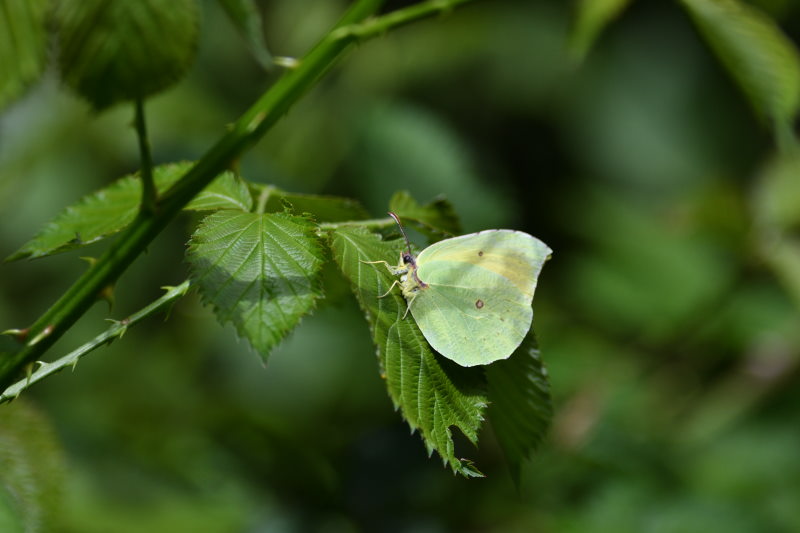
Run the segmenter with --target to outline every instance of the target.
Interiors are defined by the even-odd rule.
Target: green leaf
[[[486,367],[486,376],[488,385],[489,415],[495,434],[505,454],[514,481],[518,484],[521,464],[523,460],[527,459],[541,442],[550,424],[553,412],[546,369],[541,359],[535,336],[532,329],[519,348],[506,360],[499,361]]]
[[[253,0],[218,0],[218,1],[240,34],[246,42],[257,62],[266,70],[272,69],[272,58],[265,44],[262,19],[255,3]]]
[[[141,199],[141,182],[137,175],[129,175],[118,180],[109,186],[83,198],[73,205],[66,208],[49,223],[30,241],[12,255],[6,260],[15,260],[28,257],[37,258],[87,245],[119,232],[133,221],[138,211]],[[190,168],[191,163],[186,162],[161,166],[154,168],[154,179],[159,192],[164,191],[182,176]]]
[[[184,209],[188,210],[205,211],[223,209],[232,209],[242,211],[251,211],[253,200],[247,185],[242,179],[229,172],[224,172],[194,198]]]
[[[323,262],[323,253],[316,232],[316,225],[307,219],[286,214],[260,214],[223,210],[210,215],[204,219],[190,240],[188,256],[194,282],[200,292],[204,303],[212,305],[219,321],[224,324],[231,321],[240,336],[245,337],[266,362],[270,351],[296,326],[302,316],[310,312],[321,295],[320,273]]]
[[[2,71],[0,75],[0,110],[22,94],[26,89],[41,76],[45,66],[47,49],[46,18],[49,5],[49,0],[4,0],[0,9],[0,63]]]
[[[118,180],[107,187],[89,195],[63,210],[30,241],[6,259],[10,261],[29,257],[37,258],[85,246],[115,234],[127,227],[137,216],[141,199],[141,182],[137,174],[132,174]],[[247,210],[253,205],[247,188],[229,172],[224,172],[185,208],[194,210],[227,209]],[[181,162],[159,166],[154,169],[154,180],[159,194],[167,190],[191,168],[193,162]]]
[[[116,0],[61,0],[57,5],[55,16],[58,40],[58,56],[59,72],[64,82],[92,104],[95,109],[101,110],[121,101],[146,98],[165,89],[180,80],[190,67],[194,58],[198,37],[199,10],[196,0],[138,0],[133,2]]]
[[[421,205],[406,191],[398,191],[392,197],[389,204],[390,210],[396,214],[404,223],[413,222],[418,229],[432,239],[438,240],[444,237],[449,237],[461,233],[461,228],[459,220],[451,204],[445,198],[439,198],[425,205]]]
[[[579,61],[583,60],[604,28],[610,23],[629,5],[631,0],[579,0],[577,4],[573,27],[570,37],[570,48],[575,59]]]
[[[265,212],[278,212],[284,210],[284,202],[288,202],[296,213],[312,213],[317,221],[324,222],[337,222],[351,220],[361,220],[369,218],[369,214],[366,210],[358,201],[343,197],[307,194],[288,193],[270,188],[264,188],[261,193],[269,195],[265,203]]]
[[[753,7],[736,0],[681,0],[711,47],[741,87],[756,110],[775,122],[780,131],[788,128],[797,113],[800,102],[800,58],[794,45],[770,17]]]
[[[366,264],[361,261],[392,260],[398,257],[403,244],[399,241],[383,241],[376,235],[363,228],[341,228],[332,232],[331,243],[335,258],[346,278],[350,281],[357,299],[370,325],[380,364],[390,397],[413,430],[419,429],[429,454],[435,450],[454,471],[466,476],[481,476],[468,460],[456,458],[451,429],[454,425],[475,445],[486,405],[484,376],[481,367],[464,368],[434,353],[409,314],[404,318],[406,303],[396,290],[381,298],[395,280],[382,264]]]

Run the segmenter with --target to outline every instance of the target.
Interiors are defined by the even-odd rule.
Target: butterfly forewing
[[[527,298],[531,300],[541,266],[551,251],[544,243],[525,233],[509,230],[489,230],[445,240],[435,243],[422,251],[417,258],[418,276],[426,283],[452,284],[459,275],[457,270],[439,268],[440,262],[456,263],[462,265],[473,265],[485,270],[496,273],[512,282]]]

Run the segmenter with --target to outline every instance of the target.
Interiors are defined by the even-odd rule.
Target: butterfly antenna
[[[394,219],[398,226],[406,242],[409,255],[413,255],[411,251],[410,242],[406,234],[398,216],[392,212],[388,212],[388,215]]]

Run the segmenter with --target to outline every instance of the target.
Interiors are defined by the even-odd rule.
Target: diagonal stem
[[[68,367],[74,368],[79,359],[98,348],[106,344],[110,344],[114,339],[122,337],[129,327],[154,314],[168,308],[178,299],[184,296],[190,288],[190,281],[186,280],[177,287],[164,287],[168,290],[162,297],[121,321],[116,322],[104,332],[70,353],[51,363],[40,362],[40,367],[26,379],[21,380],[0,393],[0,404],[13,400],[22,392],[34,384]]]

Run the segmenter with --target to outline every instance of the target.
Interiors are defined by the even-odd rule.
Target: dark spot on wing
[[[484,307],[484,303],[482,300],[478,299],[475,303],[476,308],[479,309],[483,308]]]
[[[480,257],[484,255],[484,253],[482,250],[478,252],[478,256]]]

